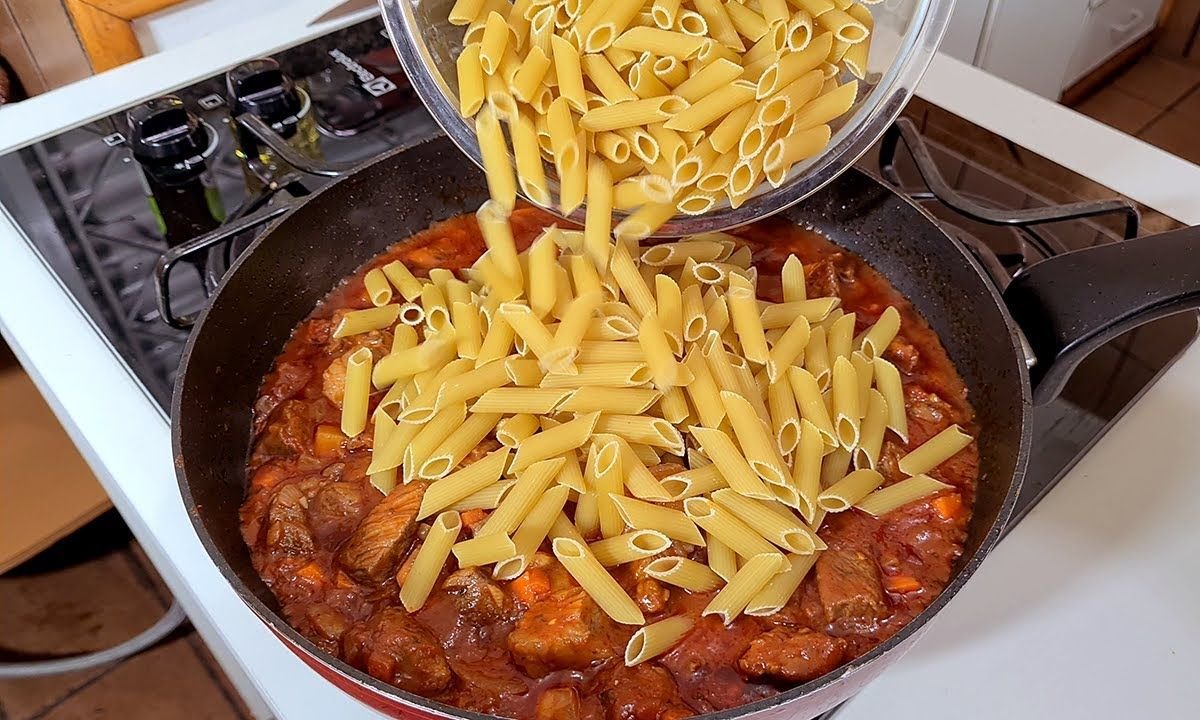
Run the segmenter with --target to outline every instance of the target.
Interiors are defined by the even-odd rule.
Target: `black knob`
[[[165,96],[150,100],[129,110],[127,116],[130,132],[129,143],[134,155],[139,161],[176,163],[203,154],[210,140],[207,129],[196,116],[189,112],[179,98],[174,96]]]
[[[292,80],[281,71],[278,62],[268,57],[247,62],[229,71],[226,76],[228,92],[234,116],[247,111],[270,124],[280,123],[298,113],[302,106],[302,100]]]

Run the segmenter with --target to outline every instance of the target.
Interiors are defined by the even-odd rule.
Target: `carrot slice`
[[[903,576],[890,576],[884,578],[884,586],[890,592],[898,594],[904,594],[917,591],[923,588],[921,584],[915,577],[901,575]]]
[[[964,508],[960,494],[952,493],[935,498],[931,503],[935,511],[943,520],[952,521],[959,518]]]
[[[324,570],[314,561],[307,564],[296,571],[296,575],[312,583],[320,583],[324,582],[326,578]]]
[[[322,424],[316,428],[313,444],[313,453],[319,457],[331,457],[337,455],[341,447],[341,443],[346,438],[337,425]]]
[[[517,599],[526,605],[530,605],[550,593],[551,587],[549,576],[543,569],[536,567],[529,567],[511,583],[512,592]]]

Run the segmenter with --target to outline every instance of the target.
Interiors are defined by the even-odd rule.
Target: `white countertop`
[[[1200,426],[1200,349],[1193,348],[1013,532],[935,622],[915,649],[849,705],[840,718],[1023,718],[1194,717],[1200,699],[1200,553],[1200,445],[1193,437]],[[289,717],[373,718],[378,716],[320,679],[287,651],[236,597],[205,553],[188,522],[175,483],[166,418],[134,381],[7,217],[0,215],[0,328],[95,471],[132,530],[257,713]],[[924,98],[1184,222],[1200,225],[1200,169],[951,59],[939,56],[917,92]],[[329,0],[303,0],[272,16],[143,60],[44,96],[0,110],[0,151],[19,146],[225,69],[245,58],[263,55],[337,27],[305,28],[304,23],[330,5]]]

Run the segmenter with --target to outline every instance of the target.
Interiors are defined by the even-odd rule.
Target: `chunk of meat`
[[[271,421],[259,437],[254,454],[286,458],[298,456],[309,451],[315,432],[316,421],[310,411],[310,404],[300,400],[287,400],[280,405]]]
[[[821,603],[829,622],[851,628],[870,628],[889,611],[884,600],[877,567],[874,560],[858,550],[848,549],[830,549],[820,554],[815,567],[816,583]]]
[[[814,679],[831,671],[841,664],[844,654],[844,644],[840,639],[805,628],[777,627],[751,641],[750,647],[738,662],[738,669],[748,677],[754,679],[766,679],[787,683],[799,683]]]
[[[340,408],[344,398],[345,382],[348,358],[352,351],[333,360],[326,368],[322,375],[322,393],[331,403]]]
[[[347,662],[377,678],[411,692],[427,696],[440,692],[450,686],[453,676],[442,648],[432,633],[401,609],[387,606],[365,622],[356,624],[346,631],[343,638],[343,653]]]
[[[338,552],[338,561],[350,576],[361,582],[378,584],[389,578],[411,544],[416,528],[416,518],[426,487],[426,483],[414,482],[396,488],[373,508],[367,514]]]
[[[547,689],[539,696],[533,720],[581,720],[581,707],[579,695],[575,689],[570,687],[562,687]]]
[[[360,522],[370,503],[370,492],[378,496],[377,491],[361,482],[349,481],[326,483],[310,501],[308,508],[310,523],[317,537],[329,544],[335,544],[349,535]]]
[[[643,663],[633,667],[617,666],[599,675],[596,680],[599,696],[606,709],[606,715],[609,720],[659,720],[664,717],[679,718],[692,717],[692,713],[682,699],[672,675],[664,668],[651,663]]]
[[[256,400],[254,408],[254,434],[260,434],[278,406],[284,401],[292,398],[306,385],[312,376],[313,369],[307,362],[281,361],[263,381],[263,394]]]
[[[294,482],[281,487],[272,500],[268,509],[265,542],[268,551],[273,559],[280,559],[286,557],[308,557],[314,552],[314,538],[307,522],[306,507],[308,501],[304,491]]]
[[[673,648],[656,660],[676,678],[684,696],[698,709],[706,712],[736,707],[756,698],[736,668],[736,662],[749,646],[750,640],[761,632],[759,618],[741,615],[728,628],[716,614],[699,617],[690,632]]]
[[[635,601],[644,612],[651,614],[661,613],[665,610],[670,598],[670,591],[665,585],[653,578],[645,578],[637,581],[633,597]]]
[[[442,589],[452,598],[455,605],[463,616],[485,623],[491,623],[504,617],[511,609],[511,604],[504,591],[475,568],[464,568],[453,573],[442,583]]]
[[[583,670],[597,662],[607,660],[620,654],[624,642],[615,624],[581,588],[575,587],[551,593],[547,598],[532,605],[507,638],[508,647],[516,663],[522,667],[533,677],[541,677],[554,670],[567,669]]]
[[[298,628],[316,644],[324,650],[331,653],[335,653],[351,623],[341,612],[324,603],[316,603],[306,607],[304,616]]]
[[[884,351],[884,358],[893,364],[903,373],[910,374],[916,372],[920,359],[920,355],[916,346],[909,342],[901,336],[897,336]]]
[[[834,263],[830,257],[805,265],[806,281],[806,287],[808,296],[813,298],[838,296],[838,274]]]

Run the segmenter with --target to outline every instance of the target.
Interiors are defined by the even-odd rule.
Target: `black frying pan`
[[[851,170],[785,216],[863,257],[915,305],[936,331],[965,382],[978,416],[981,477],[965,550],[952,581],[926,611],[887,642],[832,673],[777,696],[716,715],[721,718],[810,718],[852,695],[902,654],[932,617],[958,592],[996,543],[1016,499],[1028,455],[1031,405],[1053,398],[1081,357],[1118,334],[1155,318],[1200,306],[1200,260],[1193,255],[1194,229],[1066,254],[1040,263],[1012,283],[1003,298],[961,244],[947,236],[923,210],[860,171]],[[486,196],[482,175],[446,138],[389,155],[317,193],[263,234],[236,263],[190,336],[172,406],[174,451],[180,488],[196,530],[214,562],[250,608],[302,659],[332,682],[375,707],[403,717],[484,717],[413,695],[378,681],[317,649],[279,617],[277,604],[254,570],[239,530],[238,511],[244,495],[253,406],[260,383],[292,332],[334,286],[394,242],[449,217],[477,209]],[[1038,357],[1032,390],[1017,327],[1022,327]]]

